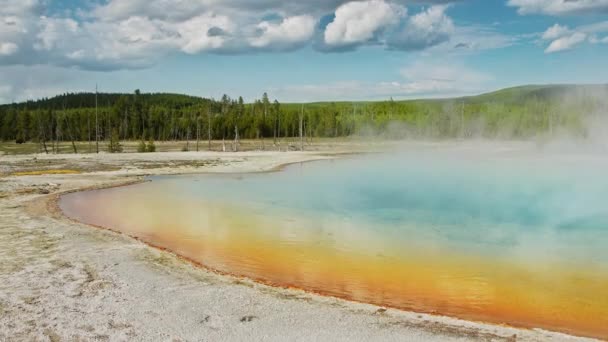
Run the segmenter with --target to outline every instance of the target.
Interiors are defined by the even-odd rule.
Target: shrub
[[[146,149],[147,152],[155,152],[156,150],[156,148],[153,140],[151,138],[148,142]]]
[[[145,142],[142,140],[138,143],[137,152],[141,153],[145,153],[147,151]]]
[[[123,149],[120,143],[119,136],[117,129],[113,129],[110,136],[110,142],[108,146],[108,152],[111,153],[119,153],[123,151]]]

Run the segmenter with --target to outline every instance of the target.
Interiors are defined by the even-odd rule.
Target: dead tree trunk
[[[208,119],[208,150],[211,151],[211,116],[209,108],[207,113]]]
[[[461,119],[460,117],[461,125],[461,129],[460,127],[461,133],[461,135],[464,139],[465,135],[465,131],[464,114],[464,102],[462,102],[461,109]]]
[[[186,147],[187,151],[190,151],[189,147],[190,133],[190,125],[188,125],[187,129],[186,138],[187,142]]]
[[[238,125],[235,125],[235,132],[234,149],[233,147],[234,152],[238,152],[239,148],[239,138]]]
[[[58,153],[58,129],[59,131],[57,116],[56,118],[56,114],[53,114],[52,117],[52,124],[51,122],[52,128],[52,136],[51,134],[52,139],[53,149],[53,153],[56,154]],[[54,120],[54,124],[53,126],[53,122]]]
[[[197,116],[197,131],[196,135],[197,135],[196,147],[196,151],[199,152],[199,148],[200,132],[200,116]]]
[[[49,154],[48,149],[46,145],[46,135],[45,133],[46,129],[44,128],[40,119],[40,114],[38,119],[39,127],[39,140],[45,152],[45,154]]]
[[[77,149],[72,132],[71,126],[68,119],[67,120],[67,115],[65,118],[66,126],[71,142],[74,153],[75,154],[79,153],[78,152]]]
[[[99,153],[99,139],[98,120],[98,102],[97,95],[98,89],[97,91],[97,86],[96,84],[95,99],[95,128],[96,148],[96,153]]]
[[[88,153],[91,153],[92,146],[91,145],[91,136],[90,113],[87,112],[87,124],[88,142]]]
[[[275,114],[275,118],[273,126],[273,145],[276,146],[277,144],[277,118],[278,114],[276,112]]]
[[[299,126],[300,144],[300,150],[302,151],[304,150],[303,137],[303,117],[304,105],[302,104],[300,116],[299,121]]]
[[[279,153],[281,150],[281,140],[280,123],[281,125],[280,118],[280,112],[277,112],[277,119],[278,123],[277,126],[277,130],[279,146]]]

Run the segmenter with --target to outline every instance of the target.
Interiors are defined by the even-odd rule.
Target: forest
[[[561,132],[583,137],[587,136],[589,119],[603,115],[607,110],[608,85],[552,85],[548,86],[522,86],[476,96],[459,98],[397,101],[391,99],[369,102],[280,103],[264,93],[261,98],[246,104],[241,97],[233,98],[225,95],[219,100],[184,95],[159,93],[148,94],[135,90],[132,94],[92,93],[70,93],[44,99],[0,106],[0,141],[35,142],[43,145],[55,141],[100,141],[113,142],[129,140],[146,141],[271,139],[276,144],[277,140],[292,137],[325,137],[370,136],[392,139],[436,139],[469,138],[524,139]]]

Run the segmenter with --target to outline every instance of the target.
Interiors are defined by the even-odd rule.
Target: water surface
[[[608,185],[606,158],[600,154],[546,154],[508,150],[429,149],[395,154],[293,165],[278,173],[153,177],[151,182],[119,188],[68,194],[59,203],[67,215],[84,222],[121,231],[170,250],[217,270],[281,286],[292,286],[328,295],[410,310],[527,327],[539,327],[588,336],[608,337]]]

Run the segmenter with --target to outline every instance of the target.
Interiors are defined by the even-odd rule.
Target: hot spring
[[[279,172],[252,174],[216,174],[151,177],[149,182],[124,187],[68,194],[61,198],[60,206],[68,216],[79,221],[120,231],[200,263],[212,269],[278,286],[295,287],[322,294],[402,309],[526,327],[538,327],[586,336],[608,337],[608,156],[601,153],[547,153],[499,148],[483,149],[470,147],[405,149],[397,153],[291,165]]]

